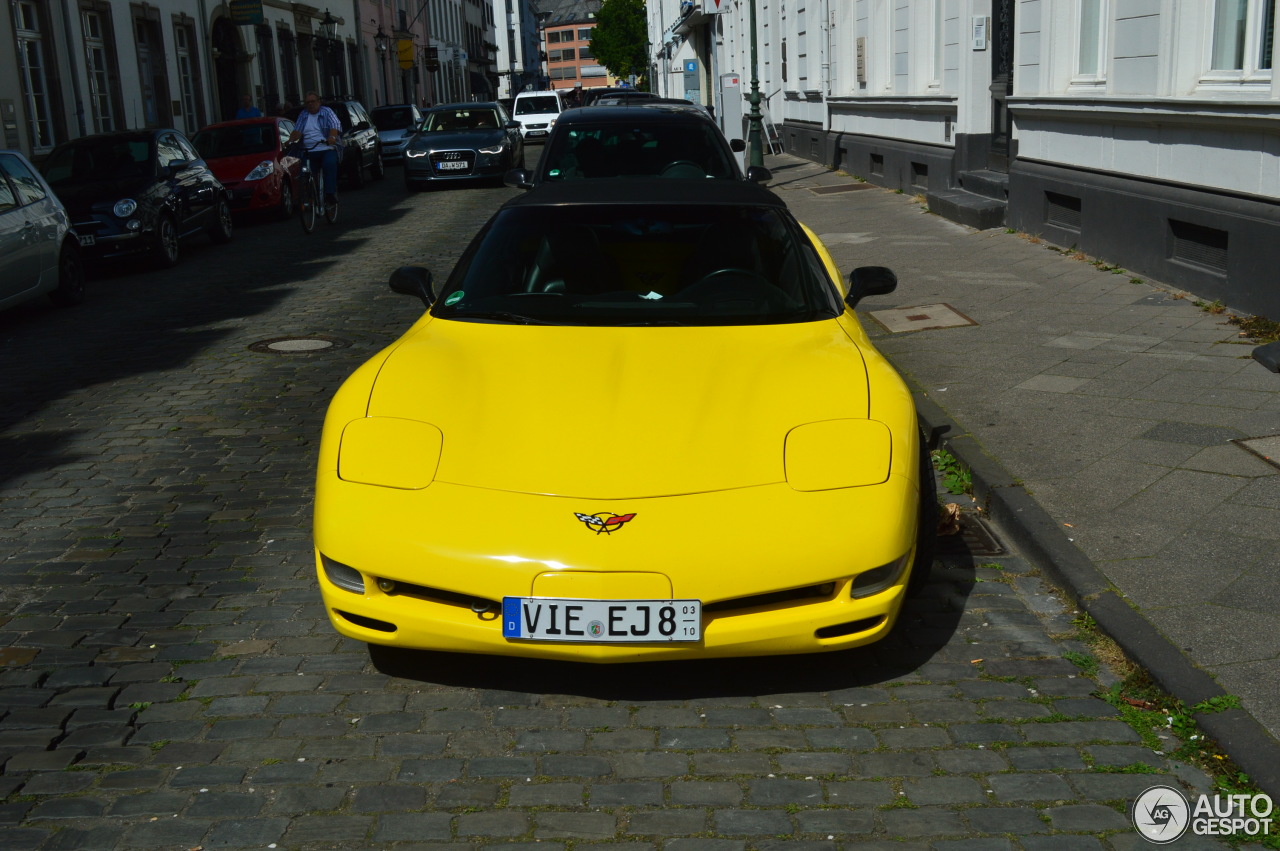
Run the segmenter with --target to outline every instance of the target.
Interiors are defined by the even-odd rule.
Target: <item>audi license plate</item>
[[[602,643],[701,641],[701,602],[697,600],[601,600],[546,598],[503,597],[503,636],[510,639]]]
[[[90,234],[78,235],[78,241],[81,246],[91,246],[95,244],[96,240],[94,235]]]
[[[464,161],[445,161],[437,164],[437,168],[440,170],[464,170],[468,168],[468,163]]]

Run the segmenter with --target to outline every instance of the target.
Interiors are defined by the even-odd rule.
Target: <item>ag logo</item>
[[[1130,813],[1133,824],[1143,838],[1155,844],[1167,844],[1180,838],[1188,829],[1190,818],[1190,807],[1181,792],[1169,786],[1158,785],[1148,788],[1135,801]]]
[[[618,530],[626,523],[636,517],[635,512],[623,515],[618,515],[611,512],[602,512],[590,515],[575,512],[575,517],[582,522],[589,528],[595,531],[597,535],[601,533],[610,534]]]

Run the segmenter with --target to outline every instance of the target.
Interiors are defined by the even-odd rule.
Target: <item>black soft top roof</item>
[[[738,180],[675,179],[648,176],[644,177],[568,181],[543,184],[508,201],[503,208],[575,205],[666,205],[670,206],[717,205],[759,206],[786,209],[785,203],[773,192],[754,183]]]

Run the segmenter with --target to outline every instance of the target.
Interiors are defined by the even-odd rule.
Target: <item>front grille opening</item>
[[[392,633],[397,631],[397,627],[393,624],[388,622],[351,613],[339,609],[335,612],[345,619],[358,626],[381,632]]]
[[[919,188],[928,188],[928,165],[923,163],[911,162],[911,186]]]
[[[1081,230],[1082,203],[1080,198],[1045,191],[1046,213],[1045,217],[1046,223],[1052,225],[1077,232]]]
[[[877,154],[870,154],[870,173],[874,175],[884,175],[884,159],[883,155]]]
[[[881,625],[885,619],[884,615],[868,618],[842,624],[821,628],[815,631],[815,637],[822,639],[841,637],[871,630]]]
[[[396,581],[394,589],[388,595],[393,596],[403,596],[460,607],[473,610],[477,604],[485,606],[492,610],[501,610],[501,603],[471,595],[398,581]]]
[[[731,599],[703,605],[703,613],[719,613],[765,606],[776,606],[791,603],[810,603],[831,598],[835,591],[835,582],[830,582],[780,591]]]
[[[1228,233],[1225,231],[1185,222],[1169,219],[1169,224],[1172,237],[1172,259],[1196,266],[1212,272],[1223,274],[1227,273],[1228,251]]]

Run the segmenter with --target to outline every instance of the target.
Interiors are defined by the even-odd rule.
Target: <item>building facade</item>
[[[590,47],[591,34],[595,27],[596,14],[602,5],[601,0],[561,0],[561,2],[544,3],[541,8],[541,26],[542,52],[545,62],[545,73],[540,88],[565,90],[586,89],[609,86],[616,82],[604,67],[596,61]]]
[[[1272,72],[1277,0],[800,0],[755,0],[756,74],[769,129],[787,152],[849,172],[877,184],[925,196],[932,211],[978,227],[1013,226],[1248,312],[1280,318],[1280,282],[1268,271],[1280,267],[1280,84]],[[735,126],[746,112],[752,69],[750,0],[651,0],[649,8],[655,87],[663,94],[699,97]]]

